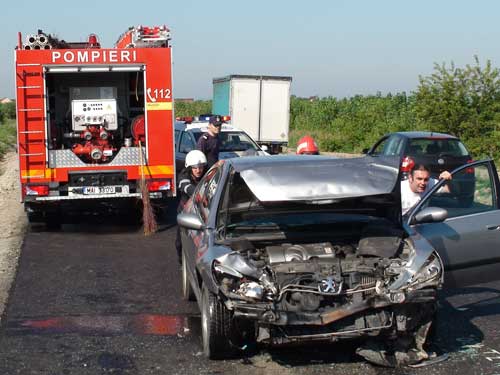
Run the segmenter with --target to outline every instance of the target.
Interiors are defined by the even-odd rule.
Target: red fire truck
[[[24,41],[20,32],[15,57],[18,148],[22,199],[30,221],[55,222],[60,216],[60,210],[100,202],[123,204],[131,199],[140,199],[139,180],[145,178],[151,199],[162,200],[175,194],[175,170],[172,85],[172,71],[170,33],[167,27],[131,27],[118,39],[115,48],[103,49],[96,35],[91,34],[86,42],[68,42],[45,34],[40,30],[35,34],[28,35]]]

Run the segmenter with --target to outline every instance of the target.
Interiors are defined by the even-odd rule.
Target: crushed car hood
[[[320,156],[271,156],[258,158],[248,158],[243,162],[238,162],[234,166],[254,195],[262,202],[285,201],[305,201],[338,200],[349,198],[383,195],[397,195],[392,198],[399,198],[399,171],[397,158],[364,157],[356,158],[336,158]]]

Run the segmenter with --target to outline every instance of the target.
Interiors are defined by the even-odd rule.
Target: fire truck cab
[[[62,207],[69,208],[104,201],[118,204],[140,198],[139,181],[144,180],[151,198],[162,201],[175,195],[175,172],[171,48],[169,44],[170,34],[166,27],[145,28],[141,26],[130,29],[120,37],[114,48],[103,49],[94,34],[90,35],[87,42],[69,43],[45,34],[28,35],[24,44],[20,34],[15,54],[17,119],[21,196],[30,221],[52,221],[58,218]]]

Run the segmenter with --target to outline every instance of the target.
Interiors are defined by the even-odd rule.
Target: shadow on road
[[[46,232],[82,233],[102,234],[140,232],[142,229],[142,211],[141,200],[127,206],[115,207],[104,204],[96,204],[73,211],[63,210],[57,219],[57,222],[50,225],[43,223],[32,223],[30,226],[30,231],[35,233]],[[177,225],[176,222],[176,216],[177,200],[172,198],[169,202],[167,207],[154,207],[155,214],[158,225],[158,232],[163,232]]]
[[[334,364],[347,363],[364,362],[363,359],[355,354],[355,350],[360,344],[359,340],[345,341],[334,343],[313,344],[294,347],[273,348],[269,350],[272,360],[285,367],[301,367],[313,364]]]
[[[431,346],[436,346],[438,350],[443,353],[471,353],[484,341],[485,333],[473,323],[473,320],[483,317],[487,317],[496,315],[500,315],[500,289],[481,286],[472,286],[467,288],[451,289],[443,291],[440,296],[440,305],[436,322],[435,333],[432,339]],[[460,300],[459,304],[454,300]]]
[[[438,355],[446,353],[474,358],[483,344],[485,332],[472,321],[481,317],[500,315],[500,289],[483,286],[474,286],[465,288],[446,290],[440,293],[439,308],[433,334],[428,340],[430,351],[435,351]],[[358,340],[344,341],[338,343],[322,344],[313,344],[304,346],[262,349],[261,353],[267,353],[273,361],[285,367],[290,368],[321,364],[366,363],[363,359],[355,354],[356,349],[362,341]],[[399,374],[401,370],[395,369],[384,369],[384,373]],[[253,365],[254,357],[248,357],[243,361]]]

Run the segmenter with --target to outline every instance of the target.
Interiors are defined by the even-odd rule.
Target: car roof
[[[175,130],[199,132],[207,132],[208,130],[208,122],[204,121],[205,122],[194,122],[186,124],[185,122],[180,121],[176,121],[175,124]],[[243,130],[230,125],[229,125],[225,123],[222,126],[221,131],[224,132],[234,131],[243,132]]]
[[[339,199],[389,194],[393,194],[397,189],[399,170],[399,158],[376,158],[368,156],[353,158],[339,158],[323,156],[295,155],[276,155],[274,156],[249,156],[242,158],[229,159],[225,161],[238,172],[258,199],[262,201],[299,201]]]
[[[400,131],[402,132],[397,132],[386,134],[389,135],[397,134],[407,138],[437,138],[454,139],[458,139],[458,137],[449,134],[436,132],[422,131]]]

